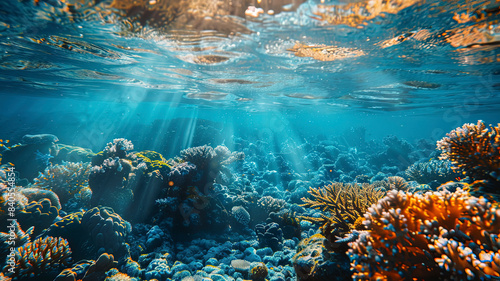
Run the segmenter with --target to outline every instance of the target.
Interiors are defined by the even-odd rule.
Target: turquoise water
[[[42,178],[69,161],[90,165],[81,186],[72,182],[79,174],[60,175],[63,190],[90,186],[90,194],[65,201],[53,183],[43,187],[56,193],[62,201],[57,214],[46,224],[39,225],[30,219],[18,219],[23,230],[36,225],[32,239],[49,236],[68,238],[74,260],[31,277],[27,274],[13,280],[52,280],[65,268],[72,268],[79,259],[96,259],[104,252],[113,253],[120,264],[114,268],[142,280],[238,280],[263,280],[231,263],[234,259],[267,263],[270,281],[297,280],[293,259],[299,241],[318,232],[318,225],[302,221],[298,236],[281,238],[279,251],[262,241],[257,225],[274,221],[272,215],[255,209],[256,201],[266,196],[284,200],[286,207],[281,208],[299,216],[321,216],[319,212],[298,206],[310,187],[317,188],[333,182],[353,183],[375,182],[399,175],[423,190],[433,190],[450,179],[472,182],[445,165],[448,178],[419,182],[406,176],[410,165],[439,159],[435,144],[456,127],[480,121],[495,125],[500,122],[500,4],[496,1],[312,1],[287,0],[275,1],[186,1],[68,0],[4,1],[0,3],[0,144],[3,168],[11,160],[16,170],[18,190],[41,186]],[[60,233],[51,224],[79,211],[89,215],[96,206],[113,208],[129,236],[111,251],[93,236],[85,238]],[[182,150],[205,145],[225,146],[233,152],[245,152],[245,158],[232,163],[217,163],[213,179],[198,164],[190,171]],[[154,172],[137,163],[138,151],[154,150],[170,161]],[[72,146],[93,151],[69,160],[51,150],[55,144]],[[121,137],[132,142],[134,147],[114,162],[111,150],[121,145]],[[348,256],[335,261],[346,268],[333,274],[339,280],[350,280]],[[23,135],[51,134],[57,137],[58,142],[38,143]],[[117,169],[118,178],[104,179],[97,176],[106,164]],[[242,206],[248,210],[250,222],[242,223],[234,208]],[[192,197],[210,198],[210,210],[199,207]],[[202,222],[185,218],[182,206],[189,206]],[[188,183],[178,184],[170,172],[177,168]],[[221,216],[227,224],[208,223],[210,216]],[[160,188],[151,187],[154,175],[161,178]],[[140,264],[141,270],[125,262],[127,256]],[[101,280],[116,273],[110,271],[91,280]],[[7,183],[6,173],[0,173],[0,186]],[[207,265],[218,266],[217,277],[213,275]],[[123,178],[123,187],[109,187]],[[131,164],[131,175],[120,173]]]

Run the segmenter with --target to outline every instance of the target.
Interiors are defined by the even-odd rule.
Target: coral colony
[[[377,144],[359,138],[351,148],[335,138],[320,140],[315,144],[307,142],[295,148],[306,155],[302,161],[314,169],[303,171],[295,167],[284,154],[265,153],[267,144],[234,139],[234,152],[224,145],[189,147],[170,159],[155,151],[135,151],[132,142],[123,138],[115,139],[96,154],[88,149],[61,144],[55,135],[26,135],[17,143],[2,140],[0,179],[0,234],[2,261],[1,280],[73,281],[116,280],[240,281],[388,280],[492,280],[500,278],[500,124],[495,127],[480,121],[453,130],[437,143],[437,150],[411,144],[392,136]]]

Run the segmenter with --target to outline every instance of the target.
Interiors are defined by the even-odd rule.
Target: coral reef
[[[406,169],[405,173],[408,180],[416,181],[421,184],[428,184],[435,181],[441,184],[450,181],[454,180],[460,176],[460,174],[454,171],[451,166],[451,162],[448,160],[440,160],[432,159],[425,162],[418,162],[413,164]]]
[[[126,184],[130,183],[129,178],[133,168],[130,161],[125,159],[121,159],[117,157],[113,158],[110,157],[103,160],[102,164],[98,166],[93,166],[91,169],[88,182],[92,192],[91,204],[94,206],[101,204],[105,204],[122,213],[127,209],[133,198],[133,191],[131,187],[126,188]],[[113,197],[109,197],[111,193]]]
[[[385,191],[392,190],[401,190],[406,191],[409,189],[409,185],[404,178],[397,176],[390,176],[392,177],[388,177],[381,181],[376,181],[371,184],[379,190],[382,189]]]
[[[250,213],[243,207],[241,206],[234,206],[231,211],[233,216],[236,221],[242,225],[246,226],[250,223],[251,217]]]
[[[15,280],[27,280],[31,279],[36,280],[41,280],[43,276],[57,276],[57,270],[64,266],[68,266],[71,262],[71,250],[66,240],[61,238],[46,237],[44,238],[39,238],[20,247],[15,250],[15,257],[9,260],[3,270],[4,275]]]
[[[58,236],[66,238],[73,251],[75,259],[87,257],[96,257],[98,253],[106,252],[115,255],[115,257],[120,258],[127,254],[128,250],[125,241],[126,236],[131,232],[131,225],[123,219],[109,207],[95,207],[87,211],[75,212],[62,218],[53,224],[40,234],[40,236]]]
[[[341,280],[350,280],[346,268],[342,268],[342,265],[348,266],[347,262],[348,258],[343,254],[338,254],[333,252],[329,241],[322,234],[315,234],[309,238],[302,240],[297,247],[297,254],[292,258],[292,262],[299,281]]]
[[[498,248],[497,203],[469,196],[463,189],[478,193],[477,183],[467,179],[437,187],[445,178],[445,161],[423,161],[437,155],[425,144],[414,145],[395,137],[386,138],[383,144],[365,140],[365,129],[353,129],[342,136],[308,139],[303,144],[288,140],[279,145],[280,152],[269,152],[270,143],[263,141],[232,140],[227,145],[243,152],[232,152],[225,146],[196,146],[178,152],[171,149],[165,154],[149,150],[134,152],[132,143],[125,139],[115,139],[96,155],[85,149],[63,145],[55,156],[39,151],[50,163],[31,184],[20,183],[8,195],[8,165],[0,168],[0,218],[7,219],[10,205],[14,206],[17,223],[12,224],[17,247],[26,247],[36,241],[63,241],[77,263],[61,262],[33,274],[32,280],[82,281],[125,280],[197,280],[312,281],[356,279],[384,279],[425,278],[434,274],[442,279],[468,279],[484,280],[496,277]],[[0,233],[1,253],[9,253],[10,233]],[[405,175],[424,181],[430,178],[426,185],[404,180]],[[424,190],[437,190],[436,193],[422,194]],[[37,162],[36,155],[31,155],[31,163]],[[176,154],[180,157],[167,158],[163,156]],[[5,270],[3,278],[11,278]],[[88,161],[92,163],[66,161]]]
[[[187,149],[180,151],[180,156],[183,162],[188,162],[195,165],[199,174],[198,177],[200,178],[197,186],[201,188],[204,193],[207,193],[216,178],[222,176],[230,177],[230,173],[226,166],[236,161],[240,161],[244,159],[244,153],[240,152],[232,152],[226,147],[221,145],[214,148],[206,145]]]
[[[145,163],[146,164],[149,171],[159,170],[163,172],[163,171],[167,170],[169,171],[172,166],[176,164],[171,160],[168,160],[163,157],[164,156],[159,153],[154,151],[150,151],[149,150],[140,152],[134,154],[140,161]]]
[[[384,192],[376,189],[374,185],[366,184],[361,185],[357,184],[333,183],[317,189],[310,188],[308,192],[312,197],[312,199],[306,198],[301,198],[304,202],[303,206],[322,210],[328,212],[329,216],[322,215],[321,217],[301,217],[304,219],[323,223],[322,231],[323,235],[328,238],[331,242],[335,241],[337,236],[342,236],[359,226],[359,221],[363,218],[363,214],[367,211],[370,206],[384,196]]]
[[[46,228],[50,226],[54,220],[58,217],[59,213],[59,209],[55,206],[53,206],[50,200],[45,198],[38,201],[31,201],[22,211],[18,213],[16,217],[22,226],[27,227],[34,226],[36,235]]]
[[[21,227],[17,221],[11,221],[7,228],[9,232],[0,232],[0,256],[7,256],[11,249],[11,246],[21,246],[31,241],[30,235],[31,236],[33,235],[34,227],[32,226],[24,232]]]
[[[58,196],[62,204],[66,204],[69,199],[73,198],[85,188],[88,186],[88,180],[91,168],[89,163],[76,162],[68,162],[62,161],[62,163],[50,166],[45,169],[44,172],[39,174],[34,180],[32,187],[54,191]]]
[[[481,280],[494,278],[500,276],[498,262],[495,255],[498,250],[498,236],[500,229],[499,219],[500,210],[485,199],[473,197],[460,188],[454,192],[444,191],[414,194],[393,190],[371,207],[365,215],[365,222],[368,232],[360,236],[355,242],[351,243],[349,253],[355,280],[403,279],[425,280],[439,276],[442,280]]]
[[[447,159],[451,161],[452,165],[452,169],[470,177],[475,180],[486,180],[496,185],[500,185],[500,123],[495,128],[491,125],[487,126],[483,121],[479,120],[477,124],[465,124],[461,127],[455,129],[448,133],[446,137],[437,142],[437,148],[442,151],[440,159],[444,160]]]
[[[106,252],[114,254],[118,256],[122,256],[126,253],[126,248],[124,244],[126,235],[131,232],[131,225],[125,221],[109,207],[94,207],[84,213],[81,222],[82,227],[86,228],[90,236],[93,246],[97,249],[104,248]]]

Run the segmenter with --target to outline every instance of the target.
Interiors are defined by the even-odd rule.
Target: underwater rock
[[[19,174],[19,178],[25,178],[29,181],[31,181],[42,171],[50,164],[51,159],[57,155],[58,147],[56,143],[58,139],[56,136],[48,134],[43,134],[39,135],[25,135],[22,139],[22,144],[14,146],[2,153],[2,163],[12,163]]]
[[[59,164],[64,161],[69,162],[90,162],[96,154],[89,149],[65,144],[58,144],[59,149],[57,154],[54,158],[54,163]]]
[[[147,236],[146,247],[149,249],[153,249],[161,245],[162,244],[163,236],[165,235],[163,231],[156,225],[155,225],[148,231]]]
[[[71,268],[68,268],[62,271],[53,281],[89,281],[104,280],[106,272],[111,269],[117,267],[118,263],[114,260],[114,256],[110,254],[104,253],[99,256],[98,260],[91,260],[89,261],[85,260],[79,262]]]
[[[268,275],[268,270],[267,266],[264,263],[260,262],[256,262],[258,263],[252,263],[250,267],[249,276],[252,281],[264,281]]]
[[[36,135],[25,135],[22,137],[21,144],[24,145],[35,145],[48,144],[52,144],[59,141],[59,140],[55,135],[49,134],[40,134]]]
[[[299,281],[310,281],[333,280],[351,280],[349,269],[349,259],[345,253],[338,253],[332,252],[331,245],[325,237],[320,234],[316,234],[309,238],[302,240],[297,247],[297,254],[292,259],[293,265]]]
[[[256,224],[255,228],[259,241],[259,247],[270,247],[273,251],[277,251],[282,250],[283,246],[282,244],[283,238],[283,232],[280,227],[277,223],[271,223],[267,224]]]

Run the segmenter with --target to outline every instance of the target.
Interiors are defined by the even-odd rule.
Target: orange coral
[[[18,247],[15,252],[15,258],[4,267],[3,273],[10,278],[22,280],[40,275],[47,274],[50,270],[59,268],[62,266],[68,266],[71,261],[71,250],[66,239],[58,237],[50,237],[40,238],[28,243],[21,247]]]
[[[477,124],[466,124],[448,133],[446,137],[437,142],[437,148],[443,151],[439,159],[449,159],[452,164],[452,169],[460,172],[477,180],[487,180],[497,182],[500,177],[500,123],[495,128],[490,124],[487,128],[484,122],[480,120]]]
[[[369,230],[369,234],[360,236],[358,240],[350,244],[351,248],[348,252],[352,261],[351,267],[356,271],[353,277],[357,280],[406,280],[411,278],[415,280],[425,280],[439,275],[447,280],[477,280],[500,276],[500,267],[498,263],[500,255],[500,241],[498,237],[500,230],[500,210],[485,199],[473,197],[461,189],[451,193],[446,191],[436,192],[429,192],[423,195],[406,193],[402,191],[391,191],[365,214],[365,224]]]

